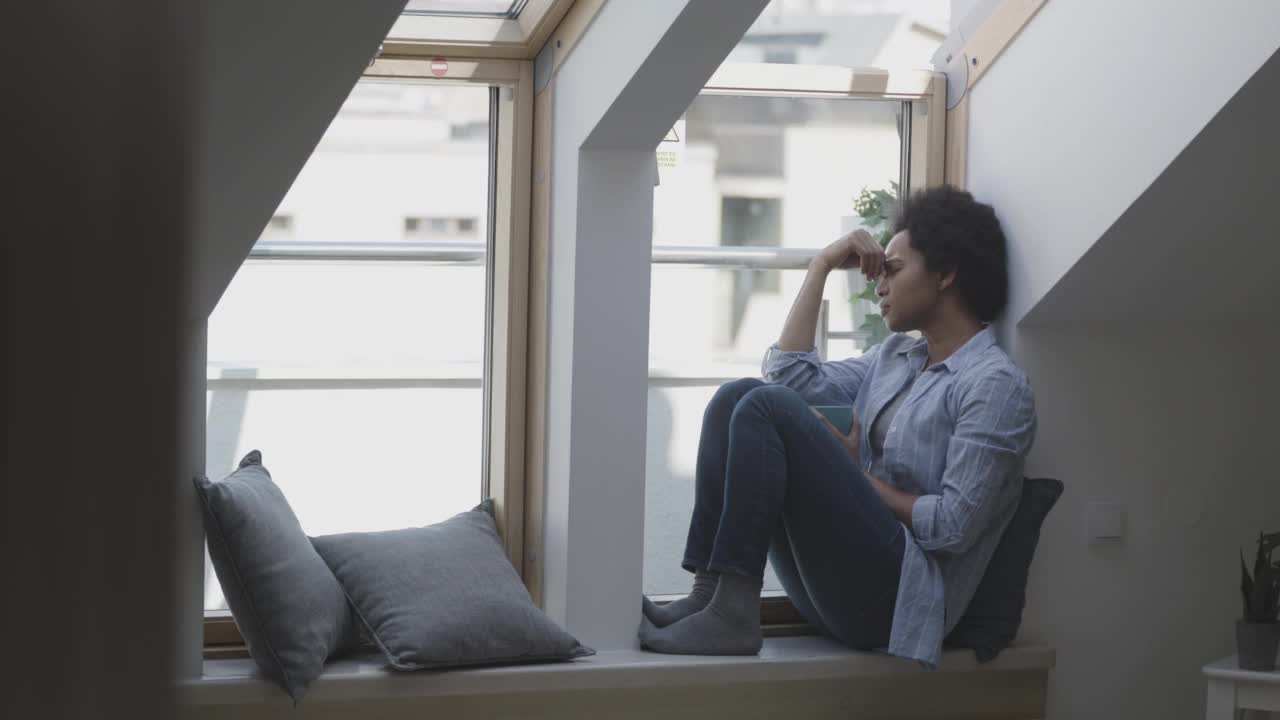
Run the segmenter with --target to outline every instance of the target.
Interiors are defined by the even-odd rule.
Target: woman
[[[827,246],[813,261],[779,339],[766,355],[763,380],[748,378],[722,385],[706,408],[696,467],[696,497],[682,566],[696,575],[690,596],[660,608],[646,599],[640,633],[643,648],[682,654],[756,654],[761,647],[760,590],[767,556],[796,609],[819,630],[855,649],[883,649],[936,670],[942,643],[966,607],[1020,498],[1023,462],[1036,434],[1034,399],[1026,377],[997,345],[990,325],[1008,303],[1006,240],[992,208],[960,190],[944,187],[918,192],[902,204],[891,241],[883,251],[865,231],[856,231]],[[824,363],[813,350],[816,321],[826,279],[833,270],[853,268],[876,280],[882,316],[893,335],[858,358]],[[853,405],[855,421],[847,437],[809,406]]]

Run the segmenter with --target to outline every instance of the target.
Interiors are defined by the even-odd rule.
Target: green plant
[[[1274,622],[1280,619],[1280,562],[1273,562],[1271,558],[1272,553],[1280,544],[1280,532],[1266,534],[1260,533],[1252,578],[1245,564],[1242,551],[1240,555],[1242,575],[1241,589],[1243,598],[1244,620],[1251,622]]]
[[[863,189],[854,200],[854,210],[862,219],[864,228],[875,238],[882,248],[887,246],[893,234],[892,223],[898,200],[900,188],[896,182],[890,182],[890,190],[879,189],[875,190]],[[881,342],[891,334],[880,315],[876,314],[868,317],[857,331],[867,333],[869,348]],[[849,298],[850,302],[864,300],[878,306],[880,297],[876,294],[877,281],[870,281],[864,291]]]

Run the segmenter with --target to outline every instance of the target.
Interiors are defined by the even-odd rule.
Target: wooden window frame
[[[533,59],[574,4],[574,0],[528,0],[520,14],[514,18],[433,15],[403,15],[396,21],[383,44],[383,54],[394,56],[425,56],[470,57],[493,59]]]

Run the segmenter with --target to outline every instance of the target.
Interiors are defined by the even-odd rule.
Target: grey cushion
[[[223,592],[251,655],[264,674],[285,690],[297,703],[320,672],[327,658],[356,641],[354,619],[341,586],[309,541],[284,496],[261,463],[261,454],[255,450],[246,455],[235,472],[216,483],[201,476],[194,481],[202,501],[210,556]]]
[[[975,649],[978,661],[985,662],[993,659],[1014,640],[1021,622],[1029,573],[1043,521],[1064,490],[1063,482],[1046,478],[1025,478],[1019,506],[1005,530],[974,595],[961,619],[944,640],[945,645]]]
[[[565,660],[593,654],[533,605],[524,584],[505,554],[492,518],[492,500],[477,507],[433,526],[369,533],[348,533],[311,538],[314,545],[341,583],[362,623],[393,669],[410,670],[505,663]]]

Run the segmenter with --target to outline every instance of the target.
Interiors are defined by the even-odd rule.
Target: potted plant
[[[1238,661],[1240,669],[1273,672],[1276,667],[1277,652],[1280,648],[1280,562],[1272,562],[1271,554],[1280,544],[1280,532],[1259,535],[1252,578],[1241,554],[1243,617],[1236,622]]]

